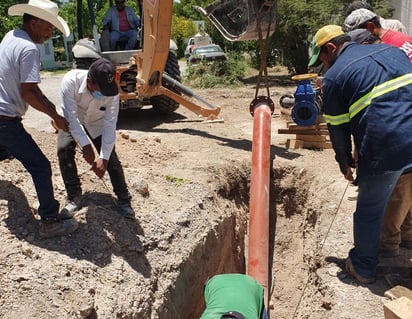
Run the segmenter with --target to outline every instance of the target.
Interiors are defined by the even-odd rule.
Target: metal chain
[[[260,65],[255,94],[255,98],[257,97],[260,89],[262,78],[262,74],[264,74],[264,80],[267,93],[267,96],[270,97],[267,66],[267,53],[269,45],[269,41],[270,31],[272,20],[272,16],[274,5],[274,1],[270,0],[266,1],[262,6],[261,11],[265,6],[269,6],[269,15],[270,19],[268,25],[268,27],[265,39],[263,39],[262,29],[260,21],[260,17],[261,13],[259,10],[257,2],[258,0],[253,1],[254,10],[256,18],[258,35],[259,38],[258,43],[259,41],[260,56],[261,58]]]

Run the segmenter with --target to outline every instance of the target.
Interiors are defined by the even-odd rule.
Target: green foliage
[[[192,87],[203,88],[228,87],[238,87],[242,85],[241,79],[246,72],[247,64],[245,56],[238,52],[231,52],[227,54],[229,59],[225,62],[215,61],[217,62],[201,62],[195,65],[188,65],[183,81]]]
[[[324,25],[333,23],[340,24],[344,21],[344,13],[351,0],[277,0],[276,31],[270,38],[268,56],[268,65],[283,62],[293,73],[306,73],[310,42],[315,32]],[[215,43],[220,45],[227,52],[248,52],[255,60],[255,66],[258,67],[260,58],[257,41],[231,42],[225,39],[209,20],[193,9],[194,4],[203,7],[216,1],[214,0],[182,0],[174,3],[174,14],[172,24],[172,37],[176,42],[179,48],[178,57],[182,56],[185,48],[187,39],[196,33],[193,20],[205,20],[205,30],[211,37]],[[2,38],[8,31],[21,26],[21,17],[8,17],[7,10],[12,5],[19,2],[15,0],[2,0],[0,4],[0,37]],[[77,0],[72,0],[64,4],[59,0],[60,15],[67,21],[76,41],[78,40],[77,6]],[[109,6],[110,0],[93,0],[93,6],[97,28],[101,31],[101,24]],[[386,0],[370,0],[369,2],[376,13],[386,18],[391,18],[393,10]],[[82,0],[81,18],[83,29],[83,37],[92,36],[92,29],[86,0]],[[137,0],[128,0],[127,5],[133,7],[138,14]],[[57,37],[59,44],[62,37]],[[61,34],[56,30],[56,36]],[[282,58],[278,58],[279,54]]]
[[[196,27],[195,23],[191,20],[181,16],[174,15],[172,19],[172,26],[171,37],[176,43],[178,47],[177,57],[180,58],[184,56],[184,51],[187,43],[187,39],[193,36],[196,32]]]
[[[75,37],[75,41],[79,39],[79,32],[77,20],[78,19],[77,14],[78,10],[77,5],[78,0],[72,0],[64,5],[60,6],[60,14],[68,23],[71,30]],[[95,21],[98,31],[102,31],[102,22],[110,5],[110,0],[93,0],[92,3],[93,12],[94,12]],[[83,30],[83,37],[93,37],[92,26],[87,0],[82,0],[80,9],[81,15],[80,17]],[[126,1],[126,5],[134,9],[134,10],[138,16],[139,12],[136,0],[134,1],[128,0],[130,1]],[[111,2],[114,3],[114,0]]]
[[[268,52],[268,65],[273,65],[279,63],[284,63],[292,73],[306,73],[309,54],[310,42],[315,32],[321,27],[327,24],[336,24],[340,25],[343,21],[346,8],[352,0],[277,0],[276,29],[275,33],[270,37]],[[208,20],[206,23],[206,32],[211,36],[215,43],[219,44],[226,51],[249,52],[254,59],[254,66],[259,68],[260,62],[260,55],[257,41],[235,42],[228,42]],[[194,20],[205,19],[192,9],[192,5],[199,5],[203,7],[215,1],[180,0],[180,3],[175,5],[176,7],[175,13]],[[387,18],[391,17],[393,11],[387,1],[383,0],[371,0],[369,2],[376,13]]]
[[[21,17],[17,17],[11,16],[8,15],[8,8],[13,5],[17,3],[15,0],[2,0],[0,3],[0,17],[1,15],[0,24],[0,39],[2,39],[7,32],[13,29],[21,27],[22,21]]]
[[[199,20],[203,19],[202,15],[193,9],[193,6],[196,5],[202,7],[204,7],[211,3],[215,1],[216,0],[180,0],[179,2],[175,2],[174,7],[174,14],[180,16],[181,16],[192,19],[193,20]]]
[[[309,59],[309,53],[310,43],[315,32],[324,25],[331,24],[336,24],[341,25],[344,20],[344,16],[347,6],[353,0],[278,0],[277,5],[278,9],[276,30],[271,39],[270,48],[277,48],[282,52],[283,62],[294,73],[307,73],[307,63]],[[391,17],[392,12],[387,1],[369,1],[375,12],[385,17]]]

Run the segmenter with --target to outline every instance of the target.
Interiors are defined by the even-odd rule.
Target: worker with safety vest
[[[351,135],[358,153],[357,174],[357,182],[359,186],[359,194],[354,219],[354,247],[350,250],[346,265],[347,271],[361,283],[366,284],[374,282],[378,256],[379,239],[381,222],[387,202],[397,181],[403,172],[412,167],[412,107],[412,65],[405,53],[398,48],[384,44],[362,45],[351,41],[350,37],[343,32],[340,26],[327,25],[317,31],[313,41],[313,54],[308,66],[314,66],[321,63],[328,69],[323,78],[323,93],[325,116],[336,159],[342,172],[347,180],[353,181],[352,168],[356,167],[352,154]]]

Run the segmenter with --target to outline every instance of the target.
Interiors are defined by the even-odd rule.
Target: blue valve
[[[311,79],[316,78],[317,74],[306,74],[302,75],[298,75],[291,78],[294,80],[298,80],[298,85],[296,90],[294,94],[295,103],[292,109],[291,116],[293,120],[297,125],[302,126],[307,126],[314,125],[320,112],[320,108],[318,104],[315,100],[316,93],[313,88],[311,83]]]

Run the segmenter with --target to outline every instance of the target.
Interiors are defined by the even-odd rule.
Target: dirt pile
[[[84,194],[82,201],[83,207],[77,217],[81,225],[77,232],[65,238],[43,240],[39,238],[36,209],[38,203],[30,176],[17,160],[0,162],[0,318],[17,318],[197,318],[203,309],[202,286],[209,275],[225,272],[245,272],[245,256],[247,252],[247,225],[253,120],[248,109],[254,95],[253,79],[245,88],[233,90],[228,89],[202,90],[197,93],[215,105],[221,105],[223,123],[205,123],[184,108],[169,116],[160,116],[147,109],[122,112],[118,124],[117,154],[123,163],[137,218],[136,222],[124,219],[117,214],[108,177],[99,182],[80,156],[78,160]],[[285,145],[287,135],[277,135],[277,128],[285,128],[285,119],[275,115],[272,120],[272,147],[273,169],[271,191],[270,215],[272,271],[271,318],[383,318],[382,303],[383,291],[388,288],[383,279],[368,288],[357,287],[342,270],[342,261],[351,246],[351,215],[355,204],[346,198],[353,191],[340,175],[331,150],[286,150]],[[48,118],[36,118],[35,110],[26,116],[25,125],[51,161],[56,198],[64,203],[65,193],[59,172],[56,154],[56,136],[49,127]],[[59,104],[58,92],[60,77],[43,78],[42,89]],[[271,91],[277,108],[280,95],[294,91],[294,86],[279,86],[281,77],[273,76]]]

